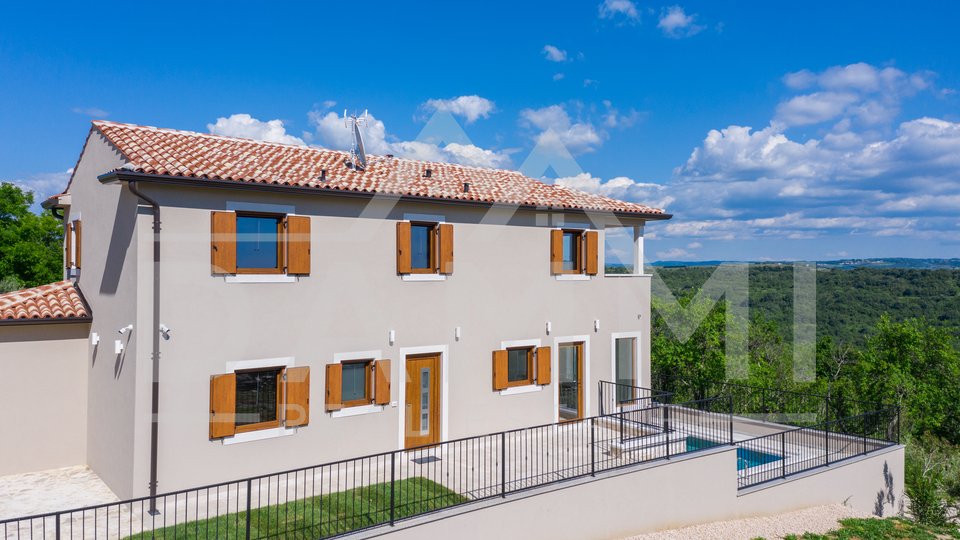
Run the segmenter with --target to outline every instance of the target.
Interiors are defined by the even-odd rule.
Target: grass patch
[[[390,522],[390,483],[383,483],[251,510],[250,514],[251,538],[314,539],[331,536]],[[460,504],[469,500],[440,485],[421,476],[398,481],[395,485],[395,519],[400,519]],[[135,540],[156,538],[184,540],[214,538],[237,539],[246,537],[247,511],[234,514],[184,523],[126,537]]]
[[[899,518],[875,519],[853,519],[840,520],[841,528],[823,535],[808,533],[801,535],[792,535],[785,537],[785,540],[926,540],[960,539],[960,531],[955,527],[935,527],[922,525],[915,522]]]

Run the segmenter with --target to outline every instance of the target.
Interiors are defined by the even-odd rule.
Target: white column
[[[634,244],[634,274],[644,274],[644,240],[643,236],[644,228],[644,224],[633,226]]]

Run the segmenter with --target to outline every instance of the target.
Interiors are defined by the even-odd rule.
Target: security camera
[[[125,334],[127,331],[131,331],[133,328],[133,326],[134,325],[130,324],[118,330],[118,333],[121,335]]]
[[[170,334],[171,330],[165,325],[161,324],[159,328],[159,330],[161,334],[165,340],[169,340],[170,338]]]

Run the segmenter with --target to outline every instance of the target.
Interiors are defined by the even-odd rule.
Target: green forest
[[[954,526],[960,505],[960,316],[960,270],[871,269],[817,270],[817,335],[815,380],[796,382],[793,375],[793,268],[788,265],[753,265],[749,273],[749,320],[746,325],[749,370],[741,382],[757,386],[831,396],[830,415],[856,415],[881,405],[900,406],[902,439],[907,446],[906,488],[909,515],[922,524]],[[664,267],[656,270],[683,307],[653,299],[652,388],[673,392],[680,400],[719,394],[725,379],[726,316],[732,306],[725,300],[690,306],[698,291],[716,267]],[[702,321],[688,340],[677,339],[666,320],[684,315]],[[781,410],[785,413],[808,412],[799,410]]]

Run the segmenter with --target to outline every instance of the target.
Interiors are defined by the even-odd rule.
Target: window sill
[[[228,445],[277,438],[293,435],[297,432],[297,428],[292,428],[278,427],[275,428],[239,433],[231,437],[222,439],[222,445]]]
[[[446,274],[402,274],[400,278],[404,281],[419,281],[423,282],[430,281],[444,281],[448,278]]]
[[[556,274],[555,277],[557,281],[589,281],[592,276],[585,274]]]
[[[643,277],[651,277],[651,274],[604,274],[604,278],[622,278]]]
[[[234,275],[225,275],[223,280],[227,283],[293,283],[298,281],[298,276],[294,275],[278,274],[238,274]]]
[[[386,408],[382,405],[372,405],[357,406],[344,408],[330,413],[332,418],[348,417],[381,412]]]
[[[499,391],[499,395],[514,395],[538,392],[542,391],[544,387],[541,385],[535,385],[529,385],[510,387]]]

